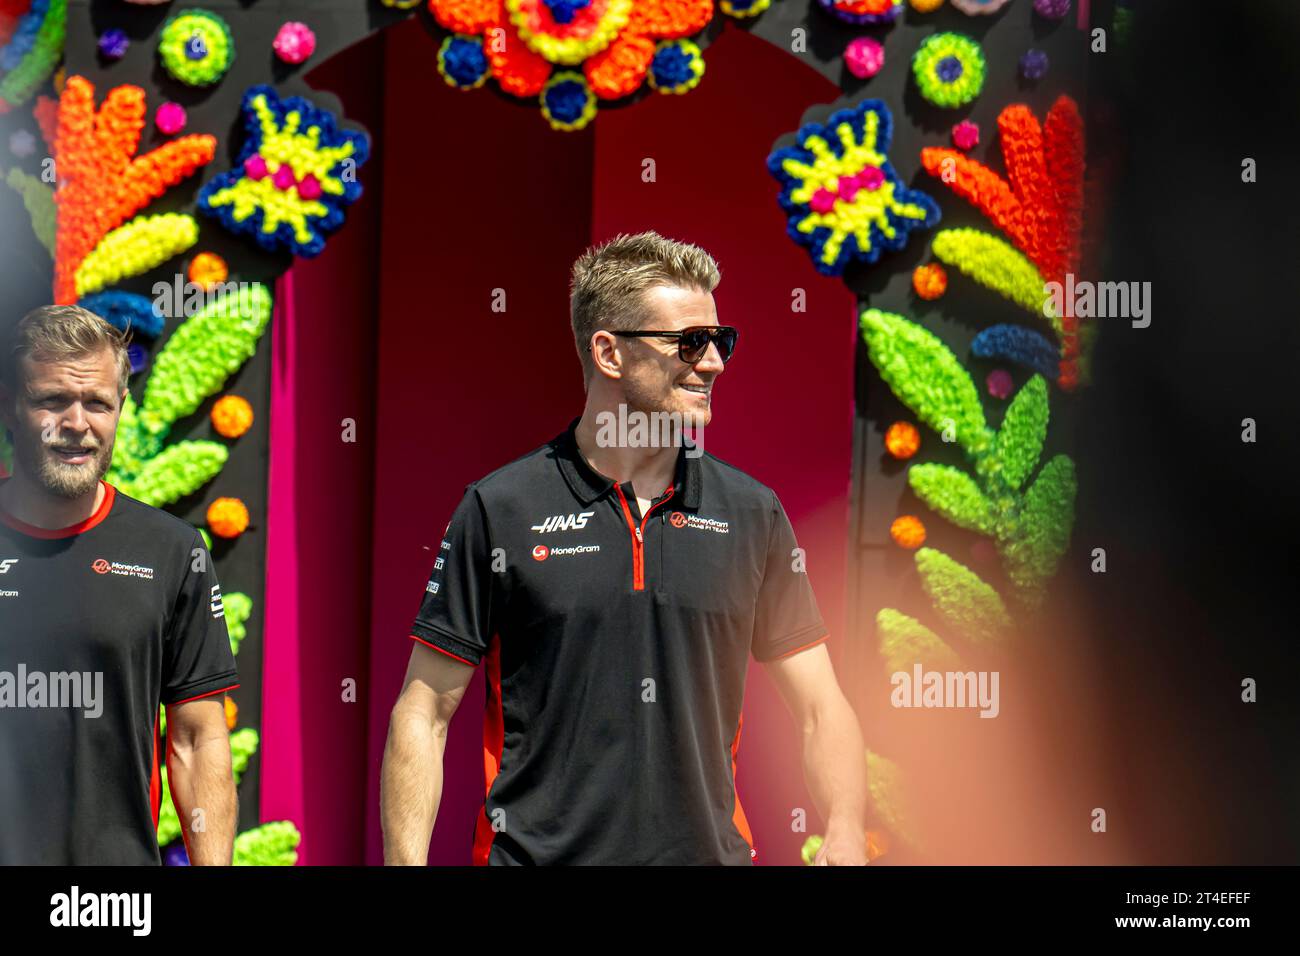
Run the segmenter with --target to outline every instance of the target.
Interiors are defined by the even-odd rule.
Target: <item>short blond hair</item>
[[[21,361],[27,357],[43,361],[86,357],[106,348],[113,352],[119,371],[119,392],[127,387],[130,374],[130,362],[127,350],[127,336],[102,318],[86,309],[75,305],[48,305],[33,310],[20,319],[8,337],[0,359],[0,378],[9,389],[16,392],[22,388]]]
[[[640,327],[643,315],[643,293],[654,287],[671,286],[711,293],[720,282],[720,272],[714,258],[698,246],[667,239],[652,230],[633,235],[620,234],[602,244],[589,248],[574,264],[571,277],[571,323],[578,355],[583,367],[584,383],[590,381],[595,367],[587,347],[597,330],[630,331]]]

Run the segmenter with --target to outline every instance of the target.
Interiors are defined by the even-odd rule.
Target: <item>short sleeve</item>
[[[211,556],[196,530],[188,554],[180,588],[165,633],[161,701],[165,704],[175,704],[233,689],[239,684],[226,621],[222,595]]]
[[[772,511],[764,576],[758,600],[752,644],[752,654],[759,663],[772,661],[821,642],[828,634],[805,569],[806,563],[801,552],[796,555],[797,543],[792,526],[776,495],[772,493],[771,504]]]
[[[491,622],[491,595],[492,587],[491,550],[482,501],[472,484],[453,514],[440,543],[410,635],[413,639],[475,667],[487,652],[493,632]]]

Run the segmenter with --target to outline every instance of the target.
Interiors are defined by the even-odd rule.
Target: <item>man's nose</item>
[[[719,349],[715,341],[711,340],[702,358],[694,365],[695,371],[711,372],[719,375],[725,368]]]
[[[79,402],[73,402],[67,408],[59,423],[62,429],[84,432],[88,429],[88,420],[83,405]]]

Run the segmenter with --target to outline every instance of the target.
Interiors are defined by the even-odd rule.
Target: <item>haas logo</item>
[[[675,511],[670,515],[669,520],[670,524],[675,528],[681,528],[685,526],[687,522],[686,516],[681,511]]]
[[[538,545],[533,548],[532,553],[533,558],[538,561],[543,561],[548,557],[550,552],[548,547],[544,545]]]
[[[19,559],[15,558],[13,559],[6,559],[0,560],[0,574],[6,574],[12,566],[18,563]]]
[[[94,561],[91,566],[94,571],[99,574],[106,574],[110,569],[110,565],[108,561],[101,558]]]
[[[541,533],[546,533],[554,531],[583,529],[589,518],[593,516],[595,512],[584,512],[579,514],[558,515],[547,518],[540,524],[531,526],[531,530]]]

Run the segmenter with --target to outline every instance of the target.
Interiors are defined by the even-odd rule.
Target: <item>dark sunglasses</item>
[[[641,338],[656,337],[677,339],[679,357],[683,362],[693,365],[699,362],[704,356],[711,342],[717,345],[722,362],[726,364],[734,352],[738,337],[738,329],[730,326],[697,326],[672,331],[658,330],[612,331],[614,335],[621,337]]]

